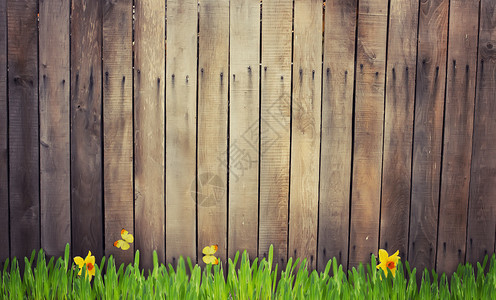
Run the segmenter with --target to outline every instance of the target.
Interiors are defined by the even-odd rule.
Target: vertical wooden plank
[[[258,187],[259,159],[259,105],[260,13],[260,0],[231,0],[230,6],[230,105],[229,188],[229,216],[228,251],[229,257],[234,257],[236,252],[246,250],[252,258],[258,256]]]
[[[291,0],[271,0],[262,2],[262,49],[261,92],[260,159],[259,256],[266,257],[271,243],[274,247],[274,262],[283,265],[287,262],[288,232],[288,208],[289,186],[291,96],[292,24],[292,17],[293,5]]]
[[[8,193],[8,136],[7,134],[8,130],[7,89],[7,0],[0,0],[0,262],[2,262],[9,257],[9,228]]]
[[[101,117],[102,99],[101,64],[102,55],[101,51],[102,43],[102,9],[100,0],[73,0],[72,5],[71,32],[71,171],[72,193],[72,250],[74,255],[86,255],[90,250],[98,258],[102,256],[104,243],[103,239],[102,182],[102,152]]]
[[[229,0],[205,0],[200,2],[199,29],[198,112],[198,180],[197,184],[198,220],[198,257],[202,256],[201,251],[206,245],[218,244],[219,248],[217,252],[219,258],[225,261],[227,248],[227,193],[225,189],[227,185],[227,167],[221,162],[227,159],[227,131],[229,71],[228,67],[229,51]]]
[[[165,4],[162,0],[146,1],[135,1],[135,57],[134,80],[135,164],[135,249],[140,249],[142,267],[149,269],[153,267],[152,256],[153,250],[157,251],[159,262],[165,262],[165,207],[164,177],[165,151],[165,110],[164,88],[165,68]]]
[[[410,264],[420,270],[425,268],[432,269],[435,265],[438,216],[439,192],[442,136],[447,42],[448,10],[449,1],[443,0],[431,0],[420,3],[418,43],[416,101],[414,126],[412,186],[409,243],[408,260]]]
[[[25,0],[23,1],[8,1],[7,6],[8,30],[8,60],[9,72],[8,81],[9,115],[9,185],[11,256],[22,257],[30,255],[33,250],[40,248],[39,205],[39,171],[38,84],[38,59],[37,0]]]
[[[166,135],[167,139],[166,148],[166,248],[167,262],[175,264],[180,256],[191,257],[194,262],[196,258],[196,204],[195,200],[196,154],[196,128],[197,44],[198,7],[197,0],[176,0],[167,2],[167,54],[168,58],[166,66]]]
[[[390,2],[386,87],[384,134],[384,143],[382,187],[380,230],[380,248],[393,253],[398,250],[402,258],[407,258],[410,208],[411,169],[413,130],[417,44],[418,14],[418,1],[402,1],[396,0]]]
[[[451,274],[456,271],[459,264],[465,262],[465,255],[467,219],[467,210],[469,194],[470,168],[472,143],[477,54],[479,1],[452,0],[450,4],[448,58],[447,72],[444,141],[442,165],[438,240],[437,251],[437,272]]]
[[[70,56],[69,22],[70,6],[70,1],[66,0],[62,1],[46,0],[39,3],[39,64],[40,122],[40,178],[41,246],[48,256],[58,257],[63,255],[66,243],[71,243],[70,186]]]
[[[354,152],[353,157],[351,215],[349,261],[349,267],[356,266],[361,262],[369,262],[371,253],[377,253],[379,238],[380,202],[381,192],[381,177],[383,142],[384,94],[385,71],[387,38],[388,6],[387,1],[379,0],[359,1],[358,13],[356,83]]]
[[[479,39],[478,68],[474,124],[469,207],[466,261],[474,264],[483,260],[485,255],[489,255],[494,251],[495,243],[496,211],[496,204],[494,200],[496,193],[496,117],[496,103],[494,95],[496,95],[496,25],[494,21],[496,17],[496,2],[489,0],[481,0]]]
[[[105,256],[113,255],[117,264],[133,262],[134,254],[134,243],[127,252],[114,247],[112,243],[121,238],[120,232],[123,227],[134,235],[133,194],[133,156],[132,75],[132,0],[122,0],[118,1],[106,0],[103,5],[103,70],[104,74],[103,91],[103,98],[104,182]]]
[[[316,264],[319,191],[319,170],[321,110],[322,46],[322,16],[323,6],[322,1],[314,0],[296,0],[294,6],[293,84],[291,163],[289,235],[289,256],[307,258],[310,268],[315,269]]]
[[[325,15],[323,81],[322,94],[322,129],[320,179],[319,224],[318,243],[318,270],[323,271],[329,259],[336,257],[338,264],[347,264],[348,258],[348,251],[350,196],[351,162],[352,145],[354,69],[357,2],[356,0],[348,1],[326,1]]]

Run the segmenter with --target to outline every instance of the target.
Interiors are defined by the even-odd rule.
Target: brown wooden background
[[[311,266],[321,269],[334,255],[344,266],[355,266],[383,247],[415,265],[452,273],[460,262],[474,262],[495,251],[496,209],[496,2],[492,0],[272,0],[77,0],[0,0],[0,260],[28,255],[33,249],[44,248],[49,255],[62,255],[65,244],[70,242],[73,255],[85,255],[89,249],[99,257],[112,254],[121,262],[131,262],[134,250],[141,250],[141,265],[150,268],[154,248],[161,261],[174,262],[181,255],[200,259],[203,246],[217,243],[220,258],[232,257],[237,250],[247,249],[251,256],[266,256],[270,244],[274,244],[276,261],[284,264],[290,256],[308,257]],[[123,251],[112,246],[123,226],[136,236],[130,251]]]

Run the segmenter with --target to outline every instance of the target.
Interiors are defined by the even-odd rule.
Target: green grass
[[[47,261],[42,250],[36,256],[34,251],[30,258],[24,258],[25,269],[22,275],[15,257],[11,263],[6,262],[0,279],[0,299],[162,299],[166,298],[173,299],[496,299],[496,259],[494,253],[490,259],[486,258],[482,265],[478,262],[475,270],[470,264],[460,265],[451,278],[449,285],[445,274],[439,276],[434,272],[424,271],[418,286],[416,280],[416,269],[411,270],[407,262],[403,264],[399,263],[395,278],[390,274],[386,278],[382,272],[376,269],[376,258],[372,256],[370,264],[362,265],[347,272],[334,259],[329,261],[324,272],[308,271],[305,260],[289,260],[285,270],[279,270],[280,275],[278,280],[278,265],[273,265],[271,246],[268,259],[254,260],[251,264],[245,251],[241,256],[237,253],[233,261],[229,258],[226,275],[222,265],[200,267],[191,263],[190,259],[180,258],[175,269],[171,266],[159,265],[156,253],[153,254],[154,269],[146,275],[139,267],[139,251],[136,251],[134,263],[126,266],[122,264],[117,268],[111,255],[107,261],[104,257],[96,266],[96,273],[91,282],[83,276],[77,276],[77,269],[69,256],[69,246],[67,246],[64,257]]]

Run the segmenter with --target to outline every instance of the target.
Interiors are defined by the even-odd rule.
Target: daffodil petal
[[[74,257],[74,262],[79,266],[77,267],[82,268],[83,264],[84,266],[84,261],[82,257],[78,256],[75,256],[77,257]]]
[[[90,264],[95,264],[95,258],[94,256],[90,256],[86,258],[84,262],[86,263],[84,264],[92,263]]]
[[[379,259],[381,262],[385,262],[387,260],[388,256],[388,255],[387,251],[383,249],[379,249]]]

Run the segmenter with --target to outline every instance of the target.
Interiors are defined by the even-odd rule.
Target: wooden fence
[[[452,272],[460,262],[475,262],[495,251],[496,213],[496,2],[492,0],[294,0],[152,0],[0,0],[0,260],[27,255],[34,249],[44,248],[49,255],[61,255],[66,243],[71,243],[72,255],[85,255],[89,249],[98,257],[112,254],[121,262],[131,262],[134,250],[140,249],[142,267],[151,267],[154,248],[160,260],[174,263],[180,255],[200,258],[204,245],[219,244],[218,257],[232,257],[237,250],[247,249],[251,256],[265,256],[273,243],[276,261],[284,264],[290,256],[308,257],[311,267],[320,269],[334,256],[347,267],[355,266],[382,248],[395,252],[415,266]],[[124,227],[136,236],[130,250],[123,251],[112,246]]]

